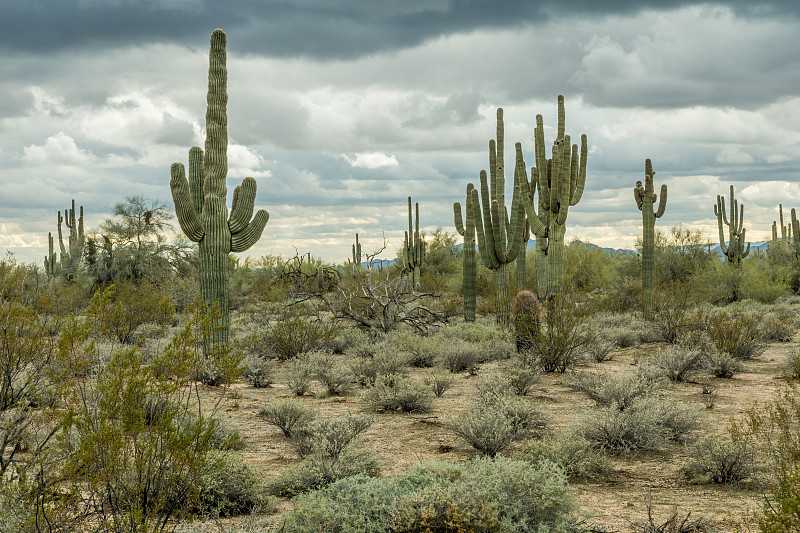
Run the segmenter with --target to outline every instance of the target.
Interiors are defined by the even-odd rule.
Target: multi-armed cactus
[[[459,202],[454,202],[454,220],[457,231],[464,239],[463,250],[463,282],[465,321],[474,323],[475,319],[477,288],[477,262],[475,245],[476,233],[472,191],[474,190],[474,185],[469,183],[466,190],[465,209],[465,219],[462,215],[462,210]]]
[[[207,305],[218,304],[221,314],[220,324],[216,324],[210,339],[212,346],[225,347],[228,343],[228,253],[247,251],[260,237],[270,215],[262,209],[252,218],[256,193],[256,181],[249,176],[235,189],[229,218],[226,202],[227,150],[227,99],[226,34],[218,29],[212,33],[209,61],[205,151],[195,146],[189,151],[189,173],[188,182],[183,164],[172,164],[170,185],[180,227],[189,239],[199,244],[201,294]]]
[[[642,275],[643,305],[646,310],[651,309],[653,304],[653,295],[655,275],[655,219],[661,217],[665,211],[667,199],[667,185],[661,184],[660,200],[654,190],[654,173],[651,160],[646,158],[645,165],[645,182],[643,186],[641,181],[637,181],[634,190],[634,196],[638,209],[642,212],[643,228],[642,251]],[[658,209],[654,212],[653,207],[658,199]]]
[[[536,245],[537,277],[540,293],[550,297],[555,296],[560,290],[563,267],[564,241],[568,208],[577,204],[581,199],[585,184],[588,147],[587,135],[581,135],[580,155],[577,144],[570,145],[570,136],[565,135],[565,115],[564,96],[558,95],[558,124],[557,135],[552,148],[552,159],[547,159],[542,115],[537,115],[534,136],[536,167],[532,170],[531,183],[538,183],[539,191],[539,213],[536,212],[533,200],[535,185],[529,185],[527,181],[527,173],[523,164],[519,182],[522,200],[532,231],[536,236]],[[521,148],[518,146],[518,164],[522,159]]]
[[[743,259],[749,254],[750,248],[750,243],[747,243],[747,247],[744,246],[746,229],[743,226],[743,204],[739,205],[737,200],[734,197],[734,186],[730,185],[730,217],[726,216],[725,197],[718,194],[716,203],[714,206],[714,212],[717,218],[720,238],[720,249],[725,256],[728,263],[736,267],[740,267]],[[726,245],[723,225],[727,225],[729,232],[728,244]]]
[[[789,243],[793,242],[793,226],[791,222],[789,225],[784,225],[784,220],[782,208],[782,204],[779,204],[779,219],[781,231],[780,240],[779,239],[777,229],[777,222],[773,220],[772,233],[772,242],[777,245],[778,242]]]
[[[74,198],[71,203],[71,208],[65,209],[64,216],[58,211],[58,236],[61,260],[60,261],[61,270],[69,280],[73,279],[79,268],[83,257],[85,244],[83,205],[80,208],[80,214],[76,219],[75,203]],[[49,276],[56,275],[56,265],[53,238],[49,232],[48,237],[49,252],[45,260],[45,269]],[[62,222],[70,230],[66,247],[63,241]]]
[[[480,171],[480,201],[477,190],[472,189],[472,199],[478,243],[481,259],[485,266],[494,271],[497,313],[496,319],[499,324],[507,325],[509,317],[509,279],[508,264],[515,260],[521,248],[524,214],[519,197],[519,187],[515,186],[511,204],[511,217],[509,222],[505,202],[504,151],[504,128],[502,107],[497,109],[496,140],[489,140],[489,154],[490,182],[488,183],[485,169]],[[518,176],[519,164],[514,173],[516,183]]]
[[[413,234],[412,231],[412,200],[410,196],[408,198],[408,214],[409,228],[405,235],[403,253],[403,271],[408,274],[410,281],[410,287],[415,290],[418,286],[420,278],[420,267],[422,263],[424,255],[424,242],[420,235],[419,226],[419,203],[414,204],[416,212],[414,221]]]

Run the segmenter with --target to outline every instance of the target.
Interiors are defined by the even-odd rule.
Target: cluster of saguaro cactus
[[[557,135],[552,148],[552,159],[547,159],[542,115],[537,115],[534,133],[535,157],[536,164],[531,173],[531,184],[528,180],[519,144],[517,148],[518,167],[522,161],[522,169],[519,182],[522,202],[529,221],[531,230],[536,236],[536,252],[535,256],[539,294],[552,297],[559,293],[563,269],[564,241],[568,208],[580,202],[585,184],[588,143],[586,134],[581,135],[580,154],[577,145],[570,145],[570,136],[565,135],[565,108],[563,95],[558,95],[558,124]],[[538,214],[533,200],[537,183],[539,191]]]
[[[485,169],[480,171],[480,201],[476,189],[472,188],[472,200],[478,243],[481,259],[485,266],[494,271],[496,303],[496,319],[499,324],[507,325],[509,317],[509,272],[508,265],[516,259],[522,245],[522,237],[524,214],[519,197],[519,187],[515,186],[511,204],[511,217],[509,221],[505,203],[504,148],[504,125],[502,108],[498,108],[497,113],[496,140],[489,140],[489,183]],[[518,177],[518,167],[515,171],[515,184]]]
[[[655,274],[655,220],[663,215],[666,207],[667,197],[667,186],[662,183],[659,200],[654,192],[654,173],[651,160],[646,158],[645,165],[645,184],[638,180],[634,189],[634,196],[638,209],[642,212],[643,229],[642,252],[642,273],[643,307],[648,310],[652,308]],[[658,199],[658,210],[654,212],[653,207]]]
[[[60,263],[56,263],[56,255],[54,251],[54,241],[51,233],[48,233],[48,254],[45,258],[45,270],[48,276],[55,276],[59,265],[62,273],[70,280],[76,275],[83,257],[85,242],[83,205],[79,207],[80,213],[76,219],[75,203],[74,198],[71,203],[71,208],[65,209],[64,216],[58,211],[58,236],[60,252]],[[62,227],[63,222],[69,230],[67,246],[64,245]]]
[[[361,265],[362,259],[362,250],[361,245],[359,241],[358,232],[355,235],[355,242],[352,246],[352,260],[353,268],[356,268]]]
[[[473,184],[469,183],[466,190],[465,209],[465,217],[462,217],[462,210],[459,202],[454,202],[454,219],[457,232],[464,238],[464,242],[462,251],[463,257],[463,280],[462,284],[464,296],[465,321],[474,323],[475,319],[477,292],[477,277],[476,236],[475,217],[472,192],[474,188]]]
[[[734,186],[730,185],[730,217],[726,215],[725,199],[723,195],[718,195],[716,203],[714,206],[714,212],[717,218],[720,240],[720,247],[722,252],[726,258],[728,263],[736,267],[740,267],[743,259],[749,254],[750,248],[749,242],[745,250],[745,236],[746,230],[743,226],[743,212],[744,206],[739,204],[734,195]],[[726,246],[724,230],[723,226],[728,226],[728,242]]]
[[[254,204],[256,195],[256,181],[250,177],[245,178],[240,186],[235,188],[229,217],[226,203],[227,151],[227,98],[226,34],[218,29],[212,33],[209,60],[205,152],[200,147],[193,147],[189,153],[189,176],[187,181],[184,165],[178,163],[172,164],[170,186],[180,227],[188,238],[199,243],[201,295],[208,305],[218,304],[221,314],[220,323],[216,324],[210,340],[212,345],[223,347],[228,345],[228,253],[248,250],[260,237],[270,215],[262,209],[253,217]]]
[[[410,196],[408,198],[408,214],[409,228],[405,235],[403,253],[403,271],[408,275],[410,283],[410,287],[414,289],[418,288],[420,277],[420,267],[423,261],[424,253],[424,242],[420,235],[419,226],[419,204],[415,203],[415,212],[414,225],[412,234],[412,200]]]

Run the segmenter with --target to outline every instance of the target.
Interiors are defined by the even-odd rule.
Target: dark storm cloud
[[[272,56],[299,56],[323,59],[347,59],[413,46],[444,35],[496,28],[507,29],[523,25],[548,22],[558,16],[590,17],[631,14],[647,9],[665,10],[701,3],[683,0],[641,2],[637,0],[579,0],[570,2],[515,0],[499,4],[493,0],[468,0],[392,2],[376,2],[372,0],[354,0],[331,3],[319,0],[287,2],[244,0],[231,4],[217,1],[161,0],[138,2],[119,0],[67,0],[58,2],[32,1],[20,2],[5,0],[0,21],[0,48],[39,54],[99,47],[120,47],[159,42],[173,42],[195,47],[207,41],[210,30],[218,26],[238,36],[231,44],[232,51]],[[800,2],[775,0],[754,4],[748,0],[721,2],[743,16],[797,16],[800,12]]]

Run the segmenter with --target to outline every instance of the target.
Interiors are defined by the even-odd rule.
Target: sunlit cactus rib
[[[716,203],[714,206],[714,212],[717,217],[720,240],[720,248],[727,260],[727,262],[737,268],[741,266],[741,261],[749,254],[750,248],[750,243],[747,243],[747,247],[744,246],[746,229],[743,226],[743,205],[739,205],[734,196],[734,186],[730,185],[730,219],[726,214],[725,201],[724,196],[718,195]],[[724,225],[728,227],[729,233],[727,246],[725,243]]]
[[[496,300],[496,321],[502,325],[508,324],[510,305],[508,293],[509,283],[509,273],[508,264],[515,260],[522,246],[522,237],[524,213],[519,196],[519,188],[516,184],[518,179],[519,165],[515,167],[515,185],[511,205],[511,217],[507,224],[508,217],[505,204],[504,151],[504,128],[502,107],[497,109],[497,139],[489,141],[490,179],[488,183],[485,170],[480,171],[480,200],[476,189],[472,189],[473,212],[475,219],[478,244],[482,262],[490,269],[494,271]]]
[[[419,230],[419,204],[415,203],[415,217],[413,220],[414,224],[412,233],[412,200],[410,196],[408,198],[408,213],[409,229],[405,234],[403,254],[403,269],[408,275],[411,289],[417,289],[419,285],[420,275],[420,269],[424,256],[424,243]]]
[[[634,190],[634,197],[638,208],[642,214],[643,225],[642,266],[643,307],[647,310],[652,309],[655,274],[655,219],[661,217],[665,211],[667,199],[667,188],[666,184],[661,184],[660,201],[654,191],[654,173],[651,160],[646,158],[645,165],[645,182],[643,186],[641,181],[637,181]],[[659,201],[658,209],[654,212],[653,207],[657,200]]]
[[[476,232],[472,193],[474,185],[469,183],[466,190],[465,209],[464,207],[465,217],[462,217],[462,209],[459,202],[454,202],[454,219],[456,230],[464,239],[463,250],[463,282],[465,321],[474,323],[475,319],[477,292],[477,268],[476,245]]]
[[[256,193],[256,181],[249,176],[235,189],[229,218],[226,202],[227,152],[227,98],[226,34],[218,29],[212,33],[209,61],[205,151],[196,146],[189,151],[189,175],[187,180],[183,164],[177,163],[172,164],[170,185],[180,227],[189,239],[199,244],[201,294],[208,305],[219,304],[221,318],[210,339],[212,346],[226,347],[228,343],[228,253],[246,251],[260,238],[270,215],[264,210],[260,210],[252,218]]]
[[[532,178],[539,186],[539,214],[536,210],[533,200],[533,191],[520,179],[522,201],[533,232],[537,237],[536,267],[539,293],[549,298],[557,295],[560,291],[563,268],[564,242],[568,212],[569,207],[577,204],[581,199],[585,185],[588,148],[587,136],[582,134],[580,152],[577,145],[570,145],[570,137],[565,134],[565,119],[564,96],[558,95],[558,127],[556,139],[551,150],[553,158],[547,159],[542,115],[537,115],[534,133],[535,157],[536,166],[532,171]],[[534,217],[541,226],[538,230],[534,226]]]

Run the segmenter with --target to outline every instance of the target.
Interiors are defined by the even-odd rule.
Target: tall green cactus
[[[207,305],[218,304],[221,314],[220,324],[216,324],[210,340],[212,346],[225,347],[228,343],[228,253],[247,251],[260,237],[270,215],[262,209],[252,218],[256,193],[256,181],[251,177],[245,178],[235,189],[229,218],[226,204],[227,150],[227,99],[226,34],[218,29],[212,33],[209,60],[205,152],[200,147],[193,147],[189,153],[189,173],[188,182],[183,164],[175,163],[171,166],[170,186],[180,227],[189,239],[199,244],[201,294]]]
[[[540,295],[552,297],[560,292],[563,267],[564,241],[568,208],[577,204],[581,199],[585,185],[588,148],[587,137],[584,133],[581,137],[580,155],[577,144],[570,146],[570,136],[565,135],[565,108],[563,95],[558,95],[558,124],[557,135],[552,148],[552,159],[547,159],[542,115],[537,115],[534,139],[536,165],[531,174],[531,182],[538,182],[539,194],[539,213],[537,213],[533,201],[534,187],[528,184],[524,163],[520,181],[522,202],[533,232],[537,237],[537,277]],[[518,148],[518,159],[522,160],[521,148]]]
[[[476,236],[475,217],[474,213],[472,192],[474,188],[473,184],[469,183],[466,190],[465,209],[465,220],[462,216],[462,210],[459,202],[454,202],[454,220],[457,232],[464,238],[463,251],[463,283],[465,318],[465,322],[475,322],[477,291],[477,279]]]
[[[791,220],[790,231],[787,231],[787,241],[792,247],[797,258],[800,258],[800,222],[797,217],[795,208],[791,208]]]
[[[504,125],[502,108],[498,108],[497,113],[496,140],[489,140],[489,154],[490,182],[488,183],[485,169],[480,171],[480,201],[477,190],[472,189],[473,207],[479,248],[481,259],[485,266],[494,271],[496,300],[496,321],[502,325],[508,324],[510,304],[508,295],[509,281],[508,264],[515,260],[521,248],[524,214],[519,197],[519,188],[516,184],[518,177],[518,166],[515,170],[515,185],[511,205],[511,218],[508,222],[505,200],[504,151]]]
[[[518,254],[516,261],[516,287],[518,291],[527,290],[527,249],[531,234],[529,221],[526,215],[524,217],[521,251]]]
[[[716,203],[714,206],[714,212],[717,217],[720,240],[720,247],[727,260],[727,262],[737,268],[741,266],[741,261],[749,254],[750,248],[750,243],[747,243],[747,248],[744,247],[746,230],[743,226],[743,205],[739,205],[737,200],[734,197],[734,186],[730,185],[730,217],[726,216],[725,197],[718,194]],[[727,246],[725,243],[724,225],[728,226],[729,237]]]
[[[772,242],[777,245],[778,242],[791,243],[793,239],[792,234],[793,231],[792,224],[784,225],[784,220],[782,208],[782,204],[779,204],[779,219],[781,231],[780,240],[779,240],[777,230],[777,222],[773,220],[772,231]]]
[[[352,246],[352,260],[353,268],[356,269],[361,265],[362,259],[362,250],[361,245],[359,241],[358,232],[355,235],[355,242]]]
[[[415,209],[414,230],[412,234],[412,200],[410,196],[408,198],[408,214],[409,228],[405,235],[403,254],[403,269],[408,275],[410,279],[410,287],[414,289],[418,288],[420,277],[420,267],[423,261],[424,253],[424,242],[420,235],[419,226],[419,204],[415,203]]]
[[[71,208],[65,209],[63,217],[60,210],[57,215],[58,225],[58,237],[60,252],[60,270],[68,280],[72,280],[77,273],[83,258],[85,242],[83,206],[80,206],[80,214],[76,219],[75,203],[74,198],[71,203]],[[54,276],[58,270],[55,257],[53,236],[49,232],[48,237],[48,254],[45,258],[45,269],[48,276]],[[69,230],[68,241],[65,247],[63,239],[62,222]]]
[[[665,211],[667,199],[667,186],[662,183],[658,208],[654,213],[653,206],[657,200],[657,196],[654,192],[654,173],[651,160],[646,158],[645,165],[645,182],[644,187],[641,181],[637,181],[634,190],[634,197],[638,208],[642,214],[643,225],[642,256],[642,273],[643,307],[647,310],[652,309],[655,274],[655,219],[661,217]]]

